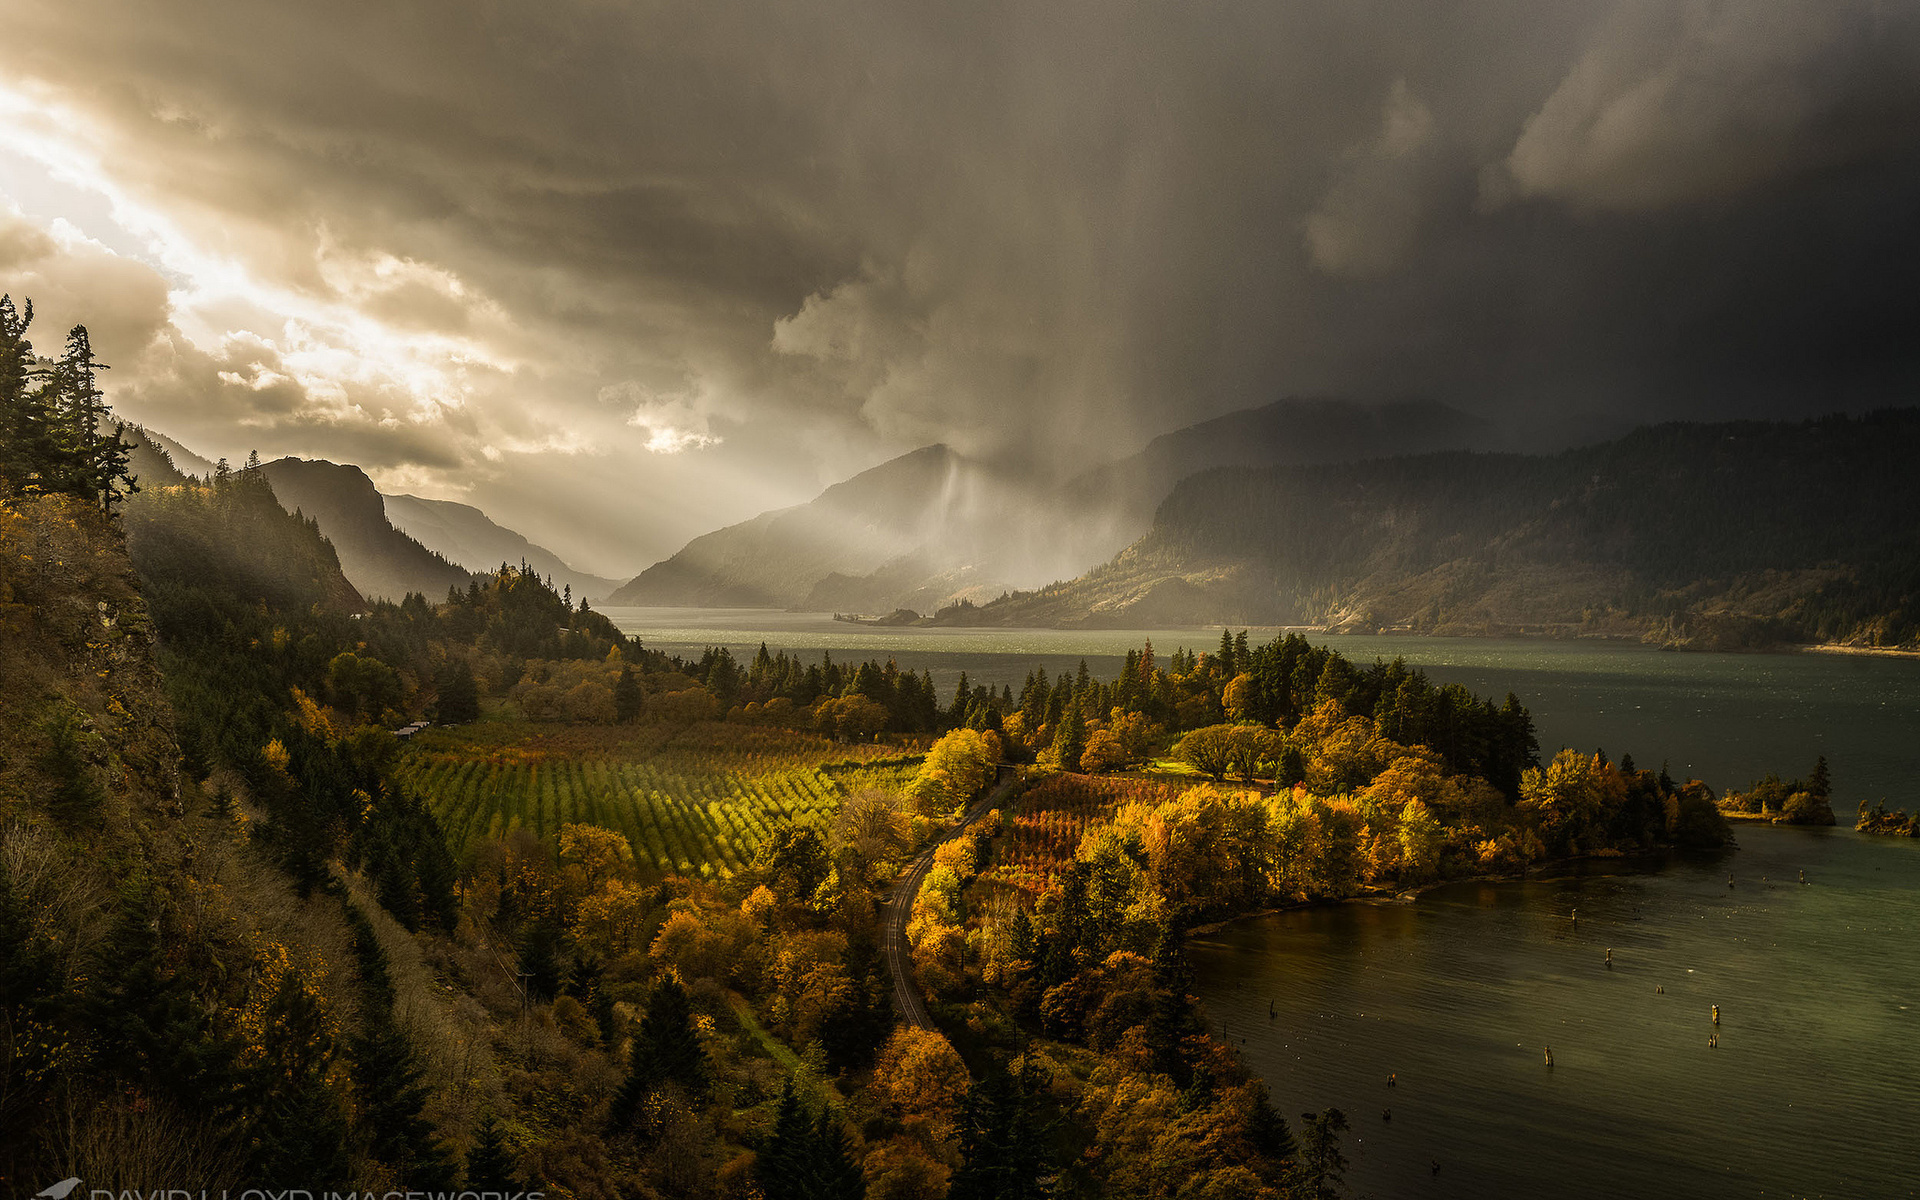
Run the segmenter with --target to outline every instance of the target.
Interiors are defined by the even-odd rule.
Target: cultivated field
[[[976,883],[991,892],[1025,892],[1029,902],[1045,890],[1054,873],[1073,858],[1086,831],[1108,820],[1121,805],[1137,802],[1156,803],[1176,796],[1191,784],[1128,776],[1098,776],[1059,774],[1043,780],[1025,792],[1006,814],[1004,831],[994,839],[991,861]]]
[[[826,823],[846,796],[866,786],[901,788],[919,766],[914,748],[894,745],[839,745],[811,733],[715,722],[689,726],[579,727],[546,730],[522,724],[483,724],[424,732],[410,742],[404,771],[408,782],[432,808],[456,854],[521,828],[552,844],[565,823],[594,824],[627,836],[638,863],[659,873],[725,878],[746,865],[770,832],[784,822]]]

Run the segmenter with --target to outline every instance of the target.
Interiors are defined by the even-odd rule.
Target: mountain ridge
[[[597,602],[615,590],[620,582],[575,569],[559,557],[521,534],[492,520],[484,511],[472,505],[405,494],[381,493],[386,518],[393,527],[456,565],[484,574],[504,564],[515,565],[522,562],[553,581],[555,588],[570,588],[576,597]]]
[[[283,507],[316,521],[322,534],[334,545],[344,576],[368,599],[402,600],[410,592],[440,599],[451,588],[467,588],[477,575],[453,563],[392,526],[387,519],[384,501],[364,472],[354,465],[286,457],[263,464],[260,469]]]
[[[1061,483],[1034,484],[936,444],[899,456],[828,488],[813,500],[705,533],[613,593],[610,604],[764,607],[875,613],[904,608],[934,610],[961,600],[981,604],[1009,590],[1076,576],[1140,537],[1172,483],[1196,469],[1249,462],[1334,460],[1397,447],[1429,449],[1477,444],[1493,437],[1487,422],[1437,402],[1288,398],[1165,433],[1131,456],[1088,469]]]
[[[1800,422],[1681,423],[1644,427],[1623,439],[1550,455],[1458,452],[1317,467],[1210,470],[1184,479],[1161,505],[1149,534],[1079,579],[932,618],[938,624],[1136,627],[1157,624],[1294,624],[1346,630],[1634,637],[1680,645],[1733,648],[1801,641],[1908,646],[1920,636],[1920,533],[1910,521],[1920,490],[1906,465],[1920,449],[1920,409]]]

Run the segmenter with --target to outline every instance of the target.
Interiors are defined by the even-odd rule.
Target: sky
[[[1920,364],[1910,313],[1920,236],[1920,7],[1909,0],[1575,0],[919,3],[566,0],[10,0],[0,50],[0,289],[33,300],[41,349],[88,324],[117,410],[211,457],[296,454],[361,464],[383,490],[470,502],[586,570],[625,578],[699,533],[789,503],[895,454],[937,441],[1039,479],[1061,479],[1177,426],[1284,397],[1434,398],[1517,426],[1590,413],[1626,421],[1799,415],[1913,402]]]

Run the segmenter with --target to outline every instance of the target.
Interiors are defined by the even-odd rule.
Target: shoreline
[[[1552,878],[1552,869],[1580,863],[1615,861],[1626,863],[1643,863],[1656,857],[1662,858],[1678,851],[1676,846],[1649,854],[1593,854],[1555,860],[1518,874],[1485,874],[1438,880],[1406,889],[1379,888],[1351,896],[1334,899],[1305,900],[1223,918],[1189,927],[1184,936],[1214,934],[1235,923],[1307,909],[1357,903],[1379,904],[1412,903],[1431,890],[1458,884],[1479,883],[1515,883]],[[1756,814],[1723,814],[1729,819],[1765,824],[1774,828],[1814,832],[1848,828],[1843,825],[1817,825],[1776,822]],[[1737,840],[1731,839],[1721,848],[1737,852],[1741,848]],[[1864,836],[1889,836],[1852,828]],[[1652,869],[1648,866],[1635,866],[1632,870]]]
[[[1799,652],[1830,655],[1920,659],[1920,651],[1886,647],[1853,646],[1839,643],[1807,643],[1795,647]]]
[[[1301,901],[1223,918],[1188,928],[1184,936],[1216,933],[1238,922],[1306,909],[1359,903],[1374,904],[1412,903],[1430,891],[1459,884],[1480,883],[1516,883],[1553,878],[1553,869],[1581,863],[1612,862],[1644,864],[1630,868],[1635,872],[1652,868],[1648,860],[1665,857],[1677,851],[1676,846],[1646,854],[1607,853],[1575,856],[1543,863],[1519,873],[1480,874],[1437,880],[1407,888],[1377,888],[1351,896]],[[1720,848],[1733,851],[1741,849],[1737,841],[1731,838]],[[1784,828],[1824,829],[1830,826],[1789,826]]]
[[[1758,646],[1731,648],[1649,640],[1643,633],[1583,631],[1573,627],[1554,629],[1527,626],[1423,629],[1404,627],[1340,627],[1321,624],[1277,624],[1226,622],[1203,622],[1179,628],[1203,631],[1247,629],[1278,634],[1297,633],[1311,637],[1361,636],[1529,641],[1640,646],[1665,652],[1782,655],[1803,654],[1920,659],[1920,649],[1828,643],[1779,642]],[[939,621],[936,614],[870,614],[800,609],[725,609],[715,611],[764,611],[828,617],[831,623],[871,629],[985,630],[1055,632],[1155,632],[1144,627],[1085,624],[1002,624],[997,622]],[[705,609],[712,606],[621,605],[607,607]]]

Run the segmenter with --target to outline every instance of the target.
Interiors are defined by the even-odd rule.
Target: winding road
[[[911,951],[906,932],[914,900],[933,863],[936,850],[996,807],[1001,799],[1019,780],[1018,772],[1002,769],[1000,781],[964,812],[960,822],[946,830],[913,859],[892,890],[887,905],[884,934],[884,947],[893,981],[896,1006],[910,1025],[926,1030],[937,1030],[913,974]]]

